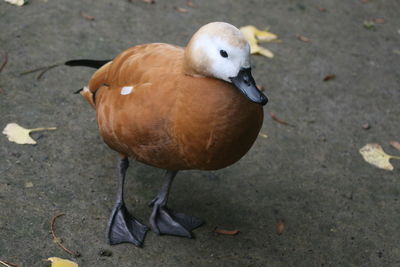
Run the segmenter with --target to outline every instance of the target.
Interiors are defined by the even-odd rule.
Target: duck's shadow
[[[246,199],[250,197],[246,191],[244,194],[238,194],[238,189],[235,183],[235,178],[231,179],[234,172],[222,170],[218,171],[204,171],[192,170],[179,172],[172,186],[168,203],[168,207],[177,212],[180,212],[201,218],[211,227],[219,225],[228,226],[238,226],[242,225],[244,218],[249,211]],[[147,205],[156,195],[160,189],[163,182],[165,171],[131,160],[130,167],[128,171],[125,192],[127,207],[132,209],[135,215],[146,220],[150,214],[151,210]]]

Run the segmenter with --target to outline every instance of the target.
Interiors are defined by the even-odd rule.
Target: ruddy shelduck
[[[118,165],[119,179],[116,203],[108,223],[107,237],[110,244],[129,242],[141,247],[148,228],[130,214],[124,204],[123,193],[125,174],[129,164],[128,157],[146,164],[166,170],[165,182],[159,193],[151,202],[152,212],[150,218],[151,229],[156,233],[192,237],[191,231],[201,225],[203,221],[195,217],[175,212],[167,208],[169,189],[178,171],[191,169],[208,170],[221,169],[234,163],[246,154],[258,136],[263,120],[263,107],[267,102],[267,97],[257,88],[251,73],[249,44],[237,28],[227,23],[214,22],[201,27],[193,36],[185,48],[163,43],[154,43],[135,46],[126,50],[110,61],[82,60],[73,60],[65,63],[70,66],[86,66],[99,68],[92,76],[87,86],[80,90],[80,94],[95,108],[100,134],[107,145],[120,154]]]

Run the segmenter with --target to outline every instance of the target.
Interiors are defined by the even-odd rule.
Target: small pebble
[[[370,129],[372,127],[367,123],[366,123],[362,125],[362,128],[366,130]]]
[[[99,252],[99,256],[107,257],[111,257],[112,256],[112,252],[108,250],[104,249],[101,249]]]

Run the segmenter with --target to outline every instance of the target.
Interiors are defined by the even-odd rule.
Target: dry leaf
[[[328,81],[336,78],[336,75],[334,74],[328,74],[330,75],[326,75],[323,80],[324,81]]]
[[[13,5],[20,6],[22,6],[28,2],[27,0],[4,0],[7,2]]]
[[[186,4],[188,7],[192,7],[193,8],[197,6],[191,1],[187,1]]]
[[[400,143],[396,141],[390,141],[390,145],[397,149],[398,150],[400,150]]]
[[[296,35],[298,39],[304,42],[311,42],[311,39],[308,38],[302,35],[298,34]]]
[[[80,12],[80,15],[85,19],[91,21],[95,20],[95,17],[93,16],[91,16],[83,12]]]
[[[25,184],[25,188],[32,188],[33,187],[33,183],[32,182],[28,182],[26,183]]]
[[[214,228],[216,229],[212,230],[216,233],[224,235],[236,235],[241,232],[238,230],[227,230]]]
[[[177,7],[175,7],[175,10],[181,13],[185,13],[189,11],[185,8]]]
[[[251,50],[251,54],[260,54],[267,57],[272,58],[274,57],[273,53],[269,50],[258,45],[258,43],[263,42],[269,42],[277,40],[277,35],[267,31],[262,31],[251,25],[250,25],[239,28],[249,43]]]
[[[56,257],[51,257],[46,260],[50,261],[52,263],[51,267],[78,267],[78,264],[72,261]]]
[[[381,18],[374,18],[373,21],[378,24],[384,24],[385,23],[385,19]]]
[[[284,231],[285,227],[284,220],[278,220],[276,224],[276,231],[278,235],[281,235]]]
[[[11,123],[7,124],[2,133],[5,134],[10,142],[14,142],[18,144],[36,144],[35,140],[31,138],[29,134],[32,132],[50,130],[56,130],[56,127],[45,128],[41,128],[27,129],[24,128],[15,123]]]
[[[385,153],[382,148],[379,144],[367,144],[359,150],[365,161],[379,168],[387,170],[393,170],[394,168],[389,161],[391,159],[399,159],[400,161],[400,157],[396,156],[392,156]]]

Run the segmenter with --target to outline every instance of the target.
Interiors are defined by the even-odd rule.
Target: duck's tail
[[[75,94],[79,94],[83,96],[90,104],[94,108],[96,108],[96,94],[99,88],[106,86],[110,86],[108,84],[107,75],[110,64],[113,60],[99,60],[81,59],[76,60],[70,60],[63,63],[68,66],[82,66],[94,68],[98,69],[93,75],[88,85],[82,88],[75,92]]]
[[[98,60],[82,59],[79,59],[75,60],[70,60],[65,62],[64,64],[68,66],[82,66],[94,68],[98,69],[100,68],[107,63],[111,61],[112,60]]]

